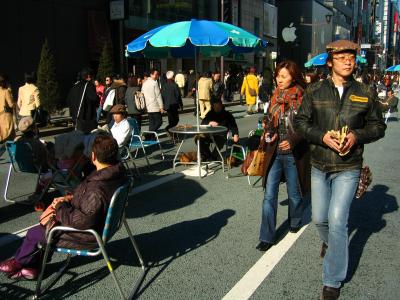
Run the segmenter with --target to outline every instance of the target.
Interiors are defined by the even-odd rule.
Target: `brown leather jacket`
[[[116,189],[126,183],[127,179],[125,169],[120,163],[94,172],[85,179],[76,189],[71,202],[64,202],[57,207],[56,214],[56,218],[62,225],[84,230],[87,229],[95,229],[101,236],[109,204],[111,200],[112,196]],[[63,233],[58,239],[57,246],[60,247],[78,249],[90,249],[96,247],[96,241],[94,236],[86,233]]]

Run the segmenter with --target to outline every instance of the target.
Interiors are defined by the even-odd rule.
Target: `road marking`
[[[305,225],[296,233],[288,233],[285,238],[281,240],[278,244],[269,249],[257,262],[227,294],[221,299],[226,300],[242,300],[249,299],[251,296],[279,262],[286,253],[300,236],[307,227],[309,225]]]
[[[183,174],[179,173],[175,173],[150,182],[146,184],[138,186],[139,187],[133,188],[133,189],[129,195],[130,196],[132,196],[143,192],[168,182],[179,178],[184,176]],[[11,234],[6,235],[0,238],[0,247],[2,247],[19,239],[25,237],[28,230],[33,227],[37,225],[38,223],[28,227],[15,232]]]

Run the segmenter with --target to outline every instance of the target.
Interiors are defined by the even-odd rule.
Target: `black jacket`
[[[77,129],[87,133],[97,128],[97,116],[96,111],[99,104],[99,101],[94,84],[82,80],[75,84],[70,90],[67,98],[67,102],[73,122],[77,124]],[[83,99],[80,111],[77,117],[80,103],[84,89],[86,83],[88,83],[86,89]]]
[[[212,90],[212,94],[211,96],[212,98],[220,100],[224,92],[225,87],[222,81],[221,80],[217,81],[215,81],[213,80]]]
[[[232,114],[223,108],[220,112],[215,112],[212,108],[212,110],[208,112],[204,119],[203,119],[201,124],[204,125],[208,125],[210,121],[214,121],[216,122],[221,126],[227,127],[232,133],[232,135],[239,134],[238,128],[235,120]]]
[[[311,159],[311,164],[315,167],[324,172],[333,172],[361,168],[363,161],[363,156],[364,144],[375,141],[383,137],[385,132],[386,126],[383,121],[381,112],[368,86],[353,80],[346,83],[342,97],[340,98],[338,90],[336,89],[332,80],[328,79],[310,85],[304,93],[302,103],[296,116],[294,122],[295,130],[310,141]],[[346,125],[355,135],[358,143],[351,149],[350,153],[342,157],[323,143],[323,137],[328,130],[339,130]]]
[[[178,105],[179,107],[183,107],[182,99],[178,85],[173,81],[171,80],[167,80],[162,86],[161,93],[164,105],[164,109],[168,110],[171,106],[175,106]]]
[[[105,220],[110,202],[114,192],[119,187],[125,184],[127,180],[125,168],[120,163],[94,172],[85,179],[76,189],[73,194],[73,198],[71,202],[64,202],[57,207],[56,212],[56,218],[62,225],[84,230],[89,229],[93,229],[101,235],[104,227]],[[83,249],[92,248],[96,243],[94,236],[84,233],[63,233],[59,238],[57,246],[61,247]]]

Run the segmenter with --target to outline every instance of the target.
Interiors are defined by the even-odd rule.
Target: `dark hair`
[[[278,64],[275,70],[274,76],[275,80],[279,73],[281,69],[286,68],[291,76],[295,84],[299,85],[300,86],[304,89],[306,88],[306,83],[303,77],[299,67],[295,62],[288,60],[284,61],[283,61]]]
[[[35,72],[26,72],[24,75],[25,81],[26,83],[31,84],[36,82],[36,76]]]
[[[116,141],[112,136],[106,135],[100,135],[95,138],[95,139],[93,143],[92,150],[96,156],[98,161],[101,163],[113,165],[117,164],[119,160],[118,159],[118,145]]]
[[[313,83],[318,82],[319,80],[319,78],[318,73],[311,71],[309,73],[308,71],[305,75],[306,78],[306,76],[310,77],[310,84]]]
[[[80,73],[81,77],[82,80],[86,80],[88,76],[92,76],[93,74],[93,70],[88,67],[85,68],[84,67]]]
[[[9,85],[9,80],[8,76],[4,73],[0,73],[0,87],[4,89],[7,89]]]
[[[160,73],[159,72],[157,69],[154,68],[150,70],[150,75],[152,75],[156,72]]]

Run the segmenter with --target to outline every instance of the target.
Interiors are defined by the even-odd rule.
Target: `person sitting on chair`
[[[219,98],[211,98],[211,109],[206,115],[201,124],[215,127],[216,126],[222,126],[227,127],[228,131],[231,131],[233,136],[233,142],[236,143],[239,141],[239,134],[238,127],[234,118],[232,114],[228,111],[226,111],[221,99]],[[212,154],[210,150],[210,145],[212,141],[209,135],[199,135],[198,138],[200,141],[200,149],[202,160],[218,159],[218,154],[215,148]],[[221,135],[214,135],[214,139],[218,149],[222,149],[226,142],[226,134]]]
[[[380,100],[381,106],[382,113],[383,112],[389,112],[387,111],[393,112],[397,112],[398,110],[397,108],[399,100],[398,98],[394,96],[394,94],[393,90],[388,90],[388,96],[385,102],[381,102]]]
[[[120,104],[116,104],[110,111],[111,115],[112,114],[114,122],[110,130],[112,135],[117,142],[119,147],[126,145],[129,141],[131,134],[131,129],[128,121],[126,117],[127,117],[127,113],[125,105]]]
[[[51,205],[54,210],[55,220],[57,224],[83,230],[90,229],[94,229],[100,234],[102,232],[109,204],[113,195],[117,188],[125,184],[127,180],[125,169],[118,161],[118,146],[116,140],[110,136],[100,135],[95,140],[92,147],[91,160],[97,169],[81,183],[75,190],[72,195],[68,195],[64,197],[56,198]],[[32,280],[37,278],[40,261],[40,253],[38,245],[46,242],[46,227],[40,224],[29,229],[20,247],[13,258],[0,263],[0,272],[4,273],[13,279],[25,279]],[[58,235],[56,239],[55,246],[64,248],[83,249],[91,249],[96,248],[97,244],[94,236],[86,233],[70,233],[66,232]]]
[[[35,162],[38,167],[42,167],[42,169],[48,169],[48,164],[49,155],[45,144],[41,142],[37,136],[37,129],[35,125],[32,117],[23,117],[18,124],[18,130],[23,134],[15,138],[14,142],[21,142],[28,143],[32,149],[35,160]]]

